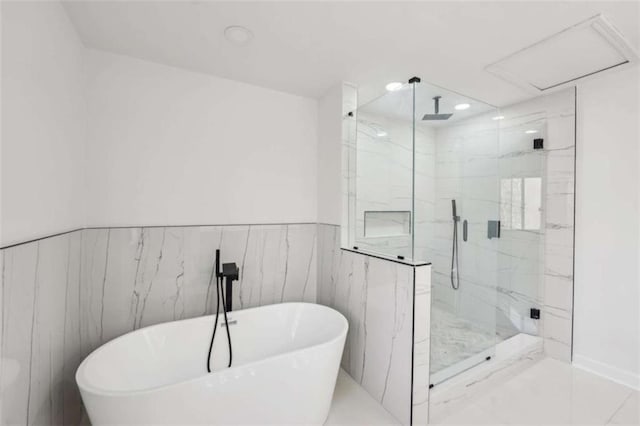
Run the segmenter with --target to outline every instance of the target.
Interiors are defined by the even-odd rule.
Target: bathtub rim
[[[86,392],[98,396],[111,396],[109,397],[143,395],[198,381],[208,376],[228,374],[237,369],[250,365],[260,365],[270,361],[288,356],[314,348],[319,348],[330,346],[344,337],[348,334],[349,325],[348,321],[344,315],[333,308],[315,303],[303,302],[285,302],[274,304],[254,307],[236,311],[234,312],[244,312],[264,308],[282,305],[304,305],[317,306],[332,311],[337,314],[344,326],[338,335],[326,341],[310,346],[270,356],[250,363],[223,369],[224,370],[205,373],[196,377],[168,384],[143,389],[127,390],[107,390],[87,384],[85,380],[80,377],[80,373],[92,356],[100,351],[108,345],[114,344],[119,340],[127,336],[144,330],[162,327],[170,323],[177,323],[211,317],[215,317],[215,314],[206,315],[178,320],[165,322],[152,325],[133,330],[117,337],[103,344],[88,354],[82,361],[76,370],[75,377],[76,384],[81,392]]]

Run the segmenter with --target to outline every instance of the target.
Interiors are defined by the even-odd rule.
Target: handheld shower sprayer
[[[459,273],[459,261],[458,238],[458,223],[460,218],[457,213],[456,199],[451,199],[452,209],[453,228],[452,249],[452,253],[451,264],[450,277],[451,285],[454,290],[458,290],[460,284]]]

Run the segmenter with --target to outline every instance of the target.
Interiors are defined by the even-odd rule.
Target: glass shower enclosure
[[[533,241],[540,237],[540,225],[542,160],[537,161],[530,145],[531,137],[519,128],[506,131],[507,143],[501,143],[500,111],[490,105],[414,78],[398,89],[361,104],[347,117],[352,127],[349,156],[348,232],[343,237],[343,247],[409,263],[432,263],[431,345],[430,383],[435,385],[486,360],[494,354],[496,343],[519,332],[513,321],[523,321],[525,307],[514,307],[507,294],[512,290],[513,270],[509,266],[516,256],[536,256]],[[527,278],[518,285],[529,286],[532,304],[537,290],[536,271],[518,271]],[[544,123],[538,123],[537,133],[544,134]]]

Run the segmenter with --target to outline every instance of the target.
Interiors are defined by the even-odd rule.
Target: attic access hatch
[[[624,37],[601,14],[553,35],[487,66],[485,70],[505,80],[532,92],[539,93],[547,90],[564,86],[576,80],[613,68],[638,61],[638,55]]]

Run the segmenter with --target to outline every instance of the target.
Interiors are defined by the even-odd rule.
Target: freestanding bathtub
[[[79,366],[75,377],[92,425],[183,424],[323,424],[328,414],[348,327],[346,319],[335,310],[319,305],[303,303],[286,303],[231,312],[229,320],[233,346],[233,366],[227,369],[228,357],[226,333],[221,314],[212,357],[212,373],[206,372],[206,360],[214,316],[208,316],[156,325],[137,330],[110,341],[94,351]]]

